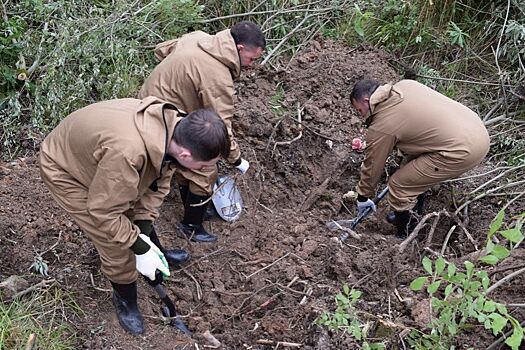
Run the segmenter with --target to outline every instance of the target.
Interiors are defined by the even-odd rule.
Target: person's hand
[[[160,250],[155,244],[151,242],[150,238],[144,234],[139,234],[139,238],[147,244],[149,248],[145,253],[141,254],[135,254],[136,258],[136,267],[139,272],[143,275],[154,281],[157,268],[166,278],[170,275],[169,268],[168,264],[163,254]]]
[[[363,213],[369,208],[374,212],[376,211],[376,206],[374,202],[370,199],[367,198],[366,201],[359,201],[358,199],[357,203],[358,215],[360,215]]]
[[[240,164],[235,167],[242,173],[240,174],[245,174],[249,168],[250,165],[248,161],[244,159],[241,158],[241,160]]]

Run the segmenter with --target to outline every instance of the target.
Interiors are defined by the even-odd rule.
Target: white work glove
[[[371,208],[371,209],[374,213],[376,210],[376,206],[374,202],[370,199],[365,200],[367,201],[360,202],[362,201],[357,201],[358,216],[359,215],[361,215],[367,208]]]
[[[139,255],[135,254],[136,258],[136,268],[138,272],[147,277],[154,282],[157,268],[166,278],[170,275],[169,268],[168,264],[163,254],[160,250],[155,244],[151,242],[150,238],[144,234],[139,234],[139,237],[150,246],[150,249],[143,254]]]
[[[241,163],[237,166],[235,167],[242,173],[240,174],[245,174],[249,168],[250,165],[248,161],[244,159],[241,158]]]

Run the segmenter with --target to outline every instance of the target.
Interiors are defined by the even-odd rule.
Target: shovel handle
[[[355,229],[356,226],[373,211],[372,210],[369,206],[363,213],[362,213],[352,222],[351,229]],[[379,201],[385,197],[389,190],[387,185],[373,200],[374,204],[378,205]]]

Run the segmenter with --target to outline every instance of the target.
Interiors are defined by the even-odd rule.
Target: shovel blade
[[[191,337],[192,335],[192,333],[180,318],[181,317],[177,316],[171,320],[171,325],[175,327],[181,331],[185,334]]]
[[[326,224],[329,230],[333,231],[340,230],[343,228],[354,229],[356,219],[352,219],[348,220],[347,219],[345,220],[331,221]]]

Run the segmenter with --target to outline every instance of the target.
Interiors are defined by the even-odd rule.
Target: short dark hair
[[[221,155],[224,159],[228,158],[230,151],[230,141],[227,129],[224,121],[220,118],[216,112],[205,109],[200,109],[192,112],[182,119],[177,125],[173,134],[173,140],[179,145],[188,149],[196,160],[201,161],[207,161],[215,158]]]
[[[351,101],[354,100],[358,101],[363,99],[365,97],[370,97],[379,86],[379,84],[376,80],[370,79],[365,79],[358,81],[354,86],[350,96]]]
[[[240,44],[252,47],[260,48],[264,49],[266,45],[266,41],[264,35],[262,31],[258,25],[250,21],[241,21],[233,26],[230,31],[236,45]]]

